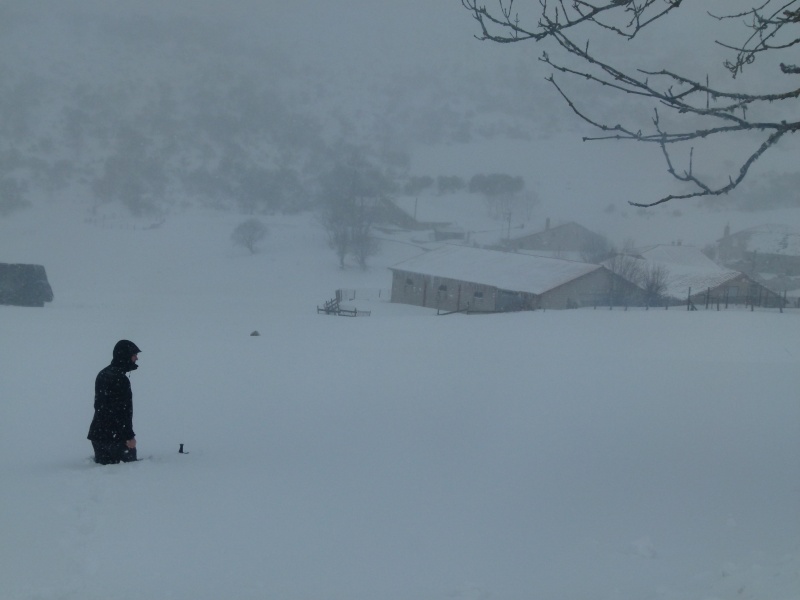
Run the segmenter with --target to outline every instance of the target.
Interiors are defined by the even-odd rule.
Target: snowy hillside
[[[787,140],[755,165],[739,191],[707,203],[674,203],[652,210],[633,210],[627,202],[644,202],[681,189],[657,149],[622,143],[580,141],[592,131],[572,113],[545,78],[550,74],[538,58],[546,46],[479,44],[472,19],[459,3],[406,2],[383,6],[359,0],[336,4],[308,1],[278,10],[245,0],[224,6],[190,1],[118,3],[96,0],[6,2],[0,14],[0,216],[21,210],[42,195],[60,203],[78,198],[99,207],[122,205],[135,214],[156,215],[182,209],[187,204],[252,212],[303,211],[320,199],[319,179],[334,165],[355,156],[379,168],[393,184],[382,192],[397,198],[407,176],[459,176],[467,180],[476,174],[503,173],[524,178],[526,192],[541,202],[532,215],[513,215],[513,226],[542,227],[547,217],[554,222],[576,220],[621,245],[631,236],[639,245],[678,242],[702,246],[718,239],[727,224],[733,231],[769,222],[800,224],[795,191],[797,140]],[[626,99],[593,92],[591,111],[612,120],[629,111]],[[646,51],[696,65],[698,52],[689,45],[667,43]],[[712,172],[725,157],[712,152],[713,159],[696,165]],[[649,124],[652,107],[638,106],[637,114]],[[703,68],[720,68],[721,60],[709,56]],[[717,175],[725,180],[731,164],[722,164]]]
[[[3,600],[264,599],[388,600],[429,599],[500,600],[547,599],[796,600],[800,597],[800,408],[798,393],[797,311],[552,311],[483,316],[436,317],[430,310],[365,300],[370,318],[318,316],[315,307],[340,288],[387,288],[391,279],[386,268],[420,251],[412,245],[385,243],[369,270],[340,269],[314,218],[306,216],[267,218],[270,234],[254,257],[231,244],[230,233],[241,217],[198,213],[174,216],[153,230],[127,218],[89,224],[69,211],[42,206],[0,220],[0,260],[45,264],[56,298],[43,309],[0,306],[0,593]],[[119,338],[133,339],[142,349],[139,370],[131,374],[141,463],[95,466],[85,437],[92,412],[93,380]],[[177,454],[181,442],[191,454]]]

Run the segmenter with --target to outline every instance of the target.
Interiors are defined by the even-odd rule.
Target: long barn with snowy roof
[[[445,245],[390,267],[393,274],[391,301],[449,311],[501,312],[545,308],[558,309],[605,304],[613,285],[634,286],[600,265],[455,245]]]

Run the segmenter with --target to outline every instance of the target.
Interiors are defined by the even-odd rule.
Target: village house
[[[34,264],[18,264],[0,263],[0,304],[31,307],[43,307],[45,303],[53,300],[53,292],[43,266]]]
[[[732,234],[726,225],[723,237],[716,242],[717,260],[725,266],[745,273],[777,292],[785,294],[796,306],[800,306],[800,231],[784,224],[755,226]]]
[[[445,245],[434,250],[419,255],[391,267],[392,277],[391,301],[449,311],[500,312],[541,309],[563,309],[607,304],[610,291],[614,286],[627,286],[638,289],[603,266],[559,259],[455,245]]]
[[[545,229],[537,232],[520,234],[510,237],[505,244],[509,249],[517,251],[534,251],[540,255],[546,255],[551,257],[575,260],[585,260],[599,251],[608,250],[609,244],[605,237],[586,228],[578,223],[570,222],[551,227],[549,218],[547,219]]]
[[[761,225],[730,234],[730,228],[726,226],[723,237],[717,242],[717,259],[723,265],[743,272],[779,274],[791,276],[800,276],[800,232],[787,225]]]

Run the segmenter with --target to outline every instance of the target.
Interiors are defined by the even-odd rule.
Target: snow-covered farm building
[[[745,229],[735,233],[730,233],[730,228],[726,226],[723,237],[717,242],[717,259],[723,266],[741,271],[761,281],[776,292],[786,294],[796,306],[800,306],[800,231],[786,224],[766,224]]]
[[[540,309],[561,309],[607,304],[612,286],[628,286],[639,292],[635,286],[600,265],[456,245],[446,245],[411,258],[390,268],[393,274],[391,297],[392,302],[409,304],[449,311],[500,312]]]
[[[696,247],[679,245],[656,245],[640,249],[635,254],[635,258],[642,263],[640,272],[651,272],[654,267],[663,268],[665,273],[665,284],[662,293],[668,303],[675,304],[685,304],[690,300],[695,306],[708,304],[774,306],[781,302],[780,296],[742,272],[723,267],[714,262]]]

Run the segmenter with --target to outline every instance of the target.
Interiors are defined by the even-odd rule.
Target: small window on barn
[[[443,284],[439,286],[438,291],[441,292],[446,293],[447,291],[447,286]]]
[[[474,301],[479,304],[483,302],[484,295],[482,291],[475,291],[473,297]]]
[[[405,284],[409,286],[413,286],[414,284],[412,279],[411,278],[407,278]]]

